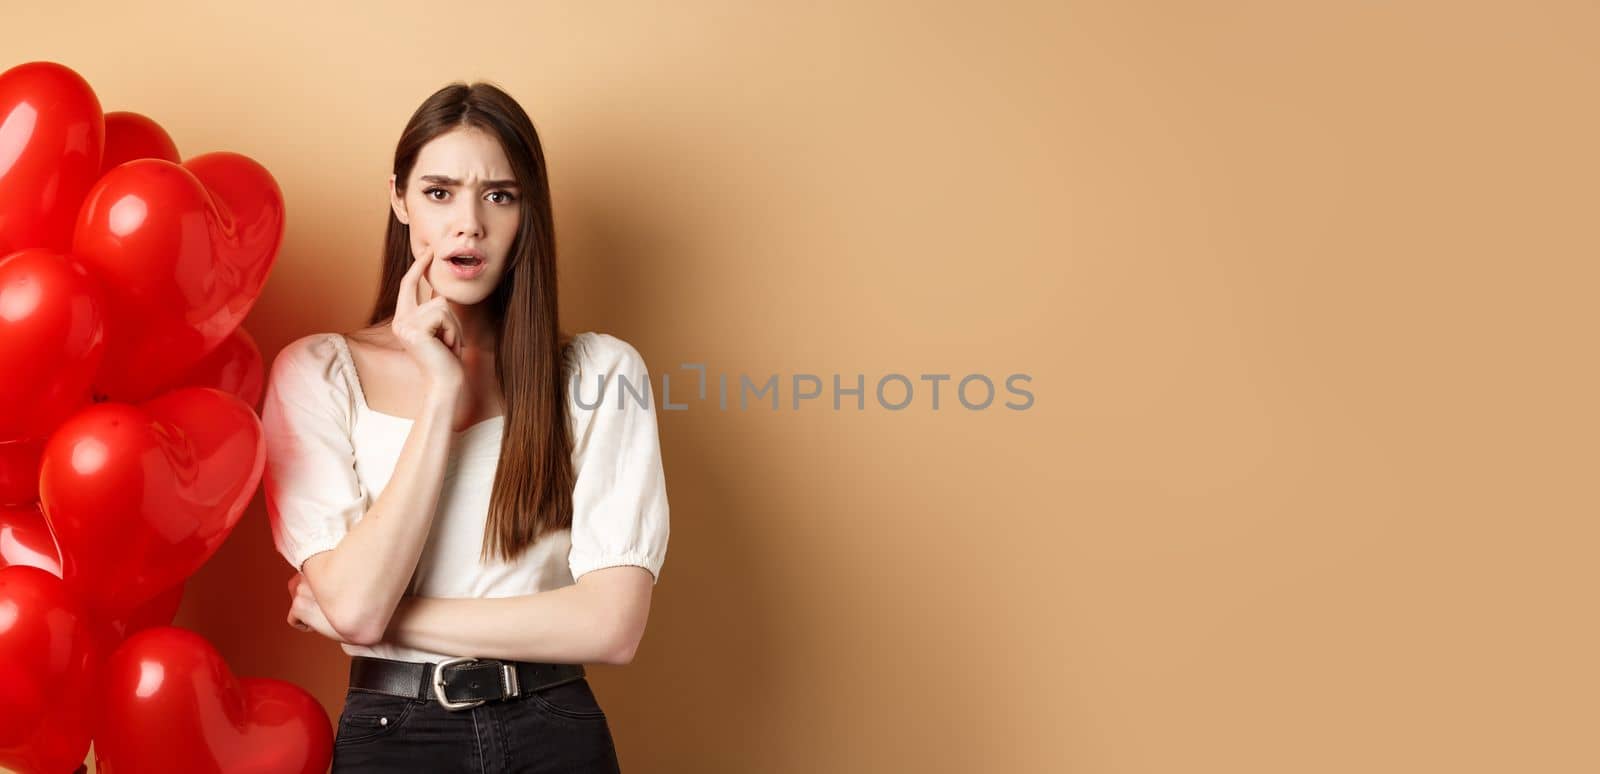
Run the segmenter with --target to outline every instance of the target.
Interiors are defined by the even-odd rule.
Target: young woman
[[[640,354],[622,339],[596,332],[565,334],[559,328],[552,210],[543,152],[531,120],[515,101],[494,85],[457,83],[429,96],[406,125],[395,152],[380,293],[365,330],[307,335],[285,346],[272,365],[262,415],[268,453],[265,488],[275,547],[294,568],[288,624],[337,640],[352,658],[349,687],[336,734],[333,772],[616,772],[619,767],[607,720],[584,676],[583,663],[627,664],[639,645],[668,541],[668,504],[648,374]]]

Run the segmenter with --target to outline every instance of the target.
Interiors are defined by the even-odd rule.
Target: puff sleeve
[[[647,569],[657,584],[668,546],[669,512],[654,401],[644,360],[632,345],[611,335],[594,333],[573,345],[581,348],[574,382],[569,390],[569,410],[574,412],[573,462],[575,475],[569,568],[575,580],[594,569],[632,564]]]
[[[365,510],[365,501],[355,467],[355,454],[350,434],[351,396],[334,343],[320,334],[295,340],[281,350],[272,366],[265,392],[261,417],[267,458],[263,477],[265,497],[275,548],[298,571],[307,558],[335,547]]]

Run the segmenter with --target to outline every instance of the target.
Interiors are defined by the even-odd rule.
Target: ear
[[[396,175],[390,174],[388,182],[391,207],[399,221],[403,224],[409,224],[409,217],[405,203],[396,188]]]

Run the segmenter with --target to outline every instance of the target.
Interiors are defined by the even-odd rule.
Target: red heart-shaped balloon
[[[330,763],[333,737],[328,715],[316,699],[300,688],[284,681],[261,678],[236,678],[222,656],[200,635],[178,627],[155,627],[131,636],[108,660],[100,698],[102,709],[94,738],[97,769],[108,774],[296,774],[323,774]]]
[[[170,386],[236,329],[260,294],[284,233],[284,208],[281,191],[268,171],[247,157],[233,152],[212,152],[179,164],[157,159],[140,159],[124,163],[106,173],[89,192],[80,211],[72,250],[102,282],[107,316],[107,352],[94,385],[102,395],[124,403],[143,400]]]
[[[58,549],[39,505],[35,503],[27,506],[0,506],[0,566],[30,566],[45,570],[59,578],[62,572]]]
[[[92,405],[65,421],[46,443],[40,474],[40,500],[61,552],[66,579],[94,614],[116,620],[192,574],[212,556],[236,524],[257,487],[265,463],[261,424],[252,409],[233,395],[211,388],[185,387],[136,405],[109,402]]]
[[[93,729],[92,706],[98,657],[85,611],[59,578],[37,567],[19,565],[0,568],[0,770],[14,769],[26,772],[69,772],[85,759]]]
[[[0,373],[6,376],[0,379],[0,443],[45,437],[65,418],[90,401],[90,385],[99,368],[105,351],[104,324],[100,288],[85,266],[67,255],[41,248],[30,248],[0,257]]]
[[[42,569],[59,578],[63,575],[57,545],[38,503],[23,507],[0,507],[0,566],[30,566]],[[180,582],[177,586],[159,594],[124,619],[90,619],[90,627],[98,639],[99,652],[108,653],[129,636],[146,628],[169,625],[180,607],[187,583]]]
[[[113,111],[105,114],[105,146],[101,169],[102,174],[128,161],[143,158],[157,158],[176,163],[180,161],[176,145],[167,132],[154,120],[139,113],[127,111]]]
[[[0,505],[13,506],[25,506],[38,501],[38,474],[46,436],[34,439],[0,444]]]
[[[182,386],[206,386],[232,393],[253,408],[258,407],[263,393],[265,374],[261,351],[242,325],[186,373],[179,382]]]
[[[41,61],[22,64],[0,73],[0,255],[33,246],[65,251],[70,245],[80,204],[100,175],[104,141],[104,119],[100,102],[87,82],[78,73],[58,63]]]
[[[110,625],[118,643],[145,629],[171,624],[180,606],[186,590],[187,579],[174,587],[160,593],[137,609],[134,613],[127,618],[111,621]]]

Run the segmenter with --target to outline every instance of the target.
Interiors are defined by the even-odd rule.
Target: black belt
[[[562,664],[488,659],[456,658],[436,663],[422,663],[353,655],[350,670],[349,687],[426,701],[436,701],[447,710],[467,709],[491,701],[508,700],[585,678],[582,664]]]

